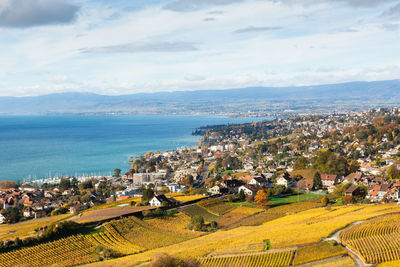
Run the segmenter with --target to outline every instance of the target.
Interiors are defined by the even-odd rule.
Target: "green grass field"
[[[191,217],[196,216],[194,215],[199,215],[203,217],[205,221],[209,222],[218,220],[221,217],[210,213],[204,208],[197,205],[193,205],[186,207],[181,210],[182,212]]]
[[[245,201],[243,202],[234,202],[228,203],[231,205],[235,207],[239,207],[240,206],[253,208],[257,206],[257,203],[252,202],[254,203],[245,202]]]
[[[304,193],[306,194],[293,195],[285,197],[270,197],[268,203],[272,204],[273,205],[279,205],[288,204],[301,201],[308,200],[312,199],[317,198],[323,195],[324,194],[310,193]]]

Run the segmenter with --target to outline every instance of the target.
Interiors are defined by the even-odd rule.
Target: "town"
[[[248,124],[208,126],[197,129],[194,133],[201,136],[198,145],[188,148],[151,152],[129,159],[130,169],[125,173],[115,168],[113,176],[89,177],[59,177],[21,184],[5,181],[0,183],[0,223],[13,223],[24,220],[69,213],[76,214],[84,210],[106,203],[128,200],[133,197],[142,197],[144,191],[151,189],[151,197],[134,205],[169,206],[174,200],[165,197],[165,193],[183,193],[187,195],[221,196],[226,195],[240,196],[250,203],[262,198],[259,204],[268,207],[268,199],[282,196],[312,194],[327,195],[331,205],[351,203],[378,203],[399,202],[400,179],[400,169],[398,164],[400,144],[400,108],[386,108],[346,114],[316,115],[299,116],[291,119],[279,119]],[[264,198],[256,197],[265,194]]]

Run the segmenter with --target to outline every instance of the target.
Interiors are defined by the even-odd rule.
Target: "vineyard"
[[[146,249],[152,249],[182,242],[192,238],[200,236],[201,234],[190,231],[184,228],[190,220],[187,216],[182,214],[183,215],[174,215],[178,217],[168,217],[164,219],[160,218],[143,221],[135,217],[131,217],[120,220],[112,221],[111,224],[122,236],[134,244],[138,244]]]
[[[317,243],[323,238],[353,222],[364,220],[391,213],[400,211],[399,205],[387,204],[385,205],[354,205],[333,207],[329,209],[323,208],[316,208],[298,212],[302,209],[297,204],[291,212],[287,207],[281,210],[276,210],[276,213],[284,212],[288,215],[261,224],[256,226],[243,226],[223,231],[219,231],[192,239],[176,244],[172,244],[164,247],[160,245],[155,249],[109,261],[110,265],[113,264],[120,266],[131,266],[137,263],[151,260],[153,256],[158,253],[166,253],[184,258],[191,257],[200,258],[213,253],[217,251],[221,252],[225,249],[259,243],[263,243],[266,238],[270,240],[273,249],[285,248],[304,244]],[[298,258],[299,262],[310,260],[303,257],[303,259]],[[141,240],[150,243],[149,238]],[[129,239],[133,244],[143,244],[134,242]],[[102,265],[92,264],[98,267]]]
[[[217,221],[220,217],[216,215],[211,213],[206,209],[196,204],[197,205],[192,205],[185,207],[181,209],[180,210],[188,216],[191,217],[198,215],[203,217],[205,221],[209,222],[213,221]]]
[[[212,267],[237,266],[241,266],[268,267],[289,266],[292,259],[294,253],[294,249],[282,249],[277,251],[265,252],[258,252],[238,254],[233,255],[221,256],[207,256],[200,259],[201,265],[205,267]]]
[[[99,245],[113,250],[123,255],[134,254],[143,251],[145,249],[135,245],[131,243],[120,235],[114,228],[113,226],[108,223],[104,226],[107,231],[90,235],[85,236],[86,239],[92,243],[97,246]]]
[[[248,244],[232,246],[230,247],[214,251],[210,254],[207,256],[219,256],[229,254],[240,254],[247,253],[260,252],[264,252],[266,248],[264,243],[256,243],[254,244]]]
[[[199,195],[189,195],[181,196],[177,195],[179,196],[174,196],[173,198],[178,201],[181,202],[185,202],[197,200],[201,199],[206,197],[207,196]]]
[[[348,252],[340,245],[334,242],[321,242],[314,244],[297,248],[294,260],[293,265],[297,265],[322,259],[335,256],[344,255]]]
[[[175,234],[188,239],[195,238],[205,234],[197,231],[192,231],[185,229],[190,222],[190,217],[182,213],[177,213],[172,216],[162,217],[151,219],[145,221],[146,225],[153,228],[156,231],[170,233]]]
[[[394,214],[383,217],[374,219],[360,224],[356,224],[342,231],[339,236],[342,242],[352,249],[358,252],[362,257],[365,262],[374,264],[382,262],[400,260],[400,214]]]
[[[224,214],[221,218],[217,220],[218,226],[220,228],[226,228],[238,223],[244,219],[245,218],[257,213],[259,213],[263,211],[264,210],[256,208],[244,207],[240,206]]]
[[[224,202],[220,199],[210,199],[206,200],[200,200],[202,201],[198,202],[198,205],[204,208],[209,211],[209,212],[218,216],[222,215],[234,209],[234,207]]]
[[[264,212],[247,217],[242,220],[235,223],[231,223],[230,228],[234,227],[245,226],[252,226],[259,225],[263,223],[274,220],[287,215],[293,214],[304,211],[323,206],[318,199],[312,199],[314,200],[309,200],[275,207],[271,208]]]
[[[95,245],[87,240],[83,235],[77,235],[51,242],[42,244],[32,247],[25,248],[10,252],[0,254],[0,267],[23,266],[48,266],[57,264],[57,266],[68,266],[89,263],[97,260],[94,254]]]
[[[45,217],[33,220],[29,220],[13,224],[6,224],[0,225],[0,240],[14,239],[14,238],[18,237],[21,239],[35,234],[35,229],[37,229],[65,219],[71,216],[71,214],[64,214],[60,215],[48,217]]]
[[[90,235],[80,235],[72,236],[54,241],[5,253],[0,254],[0,267],[17,266],[48,266],[52,265],[63,266],[70,266],[88,263],[99,260],[98,259],[95,253],[96,247],[101,246],[112,250],[122,255],[127,255],[141,252],[145,249],[131,243],[120,235],[110,224],[105,224],[106,232],[97,233]]]

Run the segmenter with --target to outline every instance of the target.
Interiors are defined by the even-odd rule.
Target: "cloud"
[[[381,17],[391,18],[392,19],[396,19],[400,18],[400,3],[392,7],[386,11],[381,14]]]
[[[216,11],[212,11],[208,12],[208,14],[213,15],[217,15],[224,14],[224,12],[220,10],[214,10]]]
[[[288,4],[300,4],[305,6],[309,6],[315,4],[326,3],[331,4],[335,2],[342,2],[354,7],[363,7],[367,8],[370,7],[374,7],[385,4],[390,3],[397,1],[398,0],[334,0],[336,1],[328,0],[309,0],[305,1],[293,0],[268,0],[268,1],[285,3]]]
[[[244,0],[176,0],[164,6],[164,9],[170,10],[178,12],[187,12],[199,10],[210,6],[227,5],[238,2],[242,2]]]
[[[353,6],[362,7],[372,7],[396,1],[394,0],[341,0]]]
[[[210,17],[206,18],[204,18],[203,21],[207,22],[211,21],[215,21],[217,19]]]
[[[386,30],[389,31],[396,31],[400,29],[400,24],[394,24],[386,23],[388,24],[383,24],[381,27]]]
[[[187,74],[187,76],[186,74],[184,78],[185,80],[186,81],[201,81],[205,80],[205,77],[200,75],[191,74]]]
[[[140,42],[134,42],[136,43],[131,43],[119,45],[88,48],[82,49],[79,51],[82,53],[133,53],[154,52],[177,52],[196,51],[198,50],[192,42],[156,42],[152,43]]]
[[[259,27],[249,26],[251,27],[242,28],[234,31],[233,33],[239,34],[241,33],[258,32],[270,31],[277,30],[281,29],[281,27]]]
[[[354,33],[359,32],[359,30],[349,27],[345,27],[347,28],[343,28],[332,31],[335,33]]]
[[[80,8],[76,5],[64,0],[0,0],[0,26],[7,27],[18,27],[23,28],[41,25],[56,24],[65,24],[74,21]]]
[[[68,76],[66,75],[54,75],[50,80],[55,83],[63,83],[67,81],[68,80]]]

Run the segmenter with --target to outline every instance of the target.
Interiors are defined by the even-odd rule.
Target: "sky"
[[[162,0],[0,0],[0,96],[31,96],[63,92],[89,92],[111,95],[129,94],[147,92],[238,88],[254,86],[295,86],[360,81],[400,79],[400,0]]]

